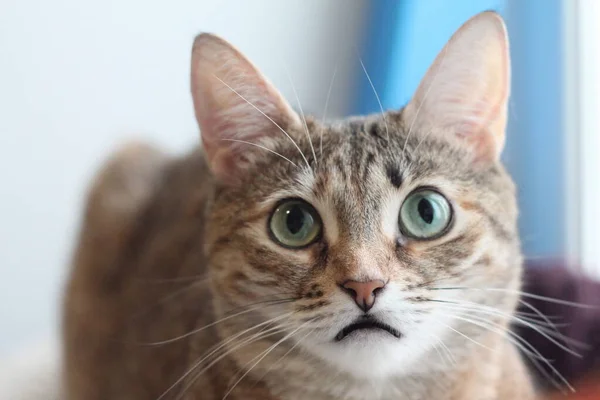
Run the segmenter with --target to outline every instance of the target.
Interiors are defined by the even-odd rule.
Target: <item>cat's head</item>
[[[228,43],[212,35],[200,35],[195,42],[192,59],[192,91],[204,149],[217,186],[209,214],[207,251],[218,309],[251,311],[256,333],[283,328],[278,337],[355,376],[378,377],[410,371],[445,344],[457,357],[477,340],[491,320],[503,327],[514,306],[520,278],[520,260],[514,186],[498,160],[504,143],[510,78],[508,45],[504,22],[495,13],[483,13],[470,20],[454,35],[432,65],[409,104],[403,110],[327,124],[297,114],[256,68]]]

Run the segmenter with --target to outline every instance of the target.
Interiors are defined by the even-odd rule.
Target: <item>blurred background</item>
[[[179,153],[199,143],[189,90],[189,65],[192,40],[198,32],[209,31],[225,37],[256,63],[293,104],[295,87],[305,112],[329,118],[380,111],[375,89],[384,109],[400,108],[409,99],[429,64],[452,34],[466,19],[483,10],[496,10],[506,18],[512,47],[513,85],[505,162],[518,183],[521,212],[520,224],[524,251],[528,259],[558,259],[590,276],[600,276],[600,245],[595,232],[600,223],[600,135],[600,104],[597,97],[600,92],[600,0],[374,0],[174,0],[167,2],[140,0],[3,0],[0,4],[0,254],[0,359],[39,340],[58,337],[60,295],[78,226],[85,190],[94,171],[110,151],[127,138],[142,138]]]

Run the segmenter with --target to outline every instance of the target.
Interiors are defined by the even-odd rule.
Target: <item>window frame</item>
[[[596,232],[600,222],[600,26],[600,3],[596,0],[570,0],[564,2],[565,30],[564,34],[565,44],[565,81],[566,85],[565,106],[566,116],[564,130],[567,136],[566,154],[567,166],[565,187],[567,191],[566,212],[567,221],[568,255],[570,259],[580,265],[583,273],[600,278],[600,241]]]

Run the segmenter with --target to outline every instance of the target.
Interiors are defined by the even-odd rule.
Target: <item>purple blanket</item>
[[[546,359],[551,360],[553,366],[571,383],[575,383],[590,374],[600,370],[600,282],[580,276],[559,262],[535,260],[527,263],[525,273],[523,291],[538,296],[543,296],[589,306],[577,307],[570,305],[557,303],[529,297],[522,297],[522,299],[540,311],[558,325],[560,333],[571,339],[584,343],[586,347],[571,345],[567,346],[582,356],[580,357],[571,354],[558,346],[533,329],[521,326],[515,326],[513,330],[539,351]],[[553,388],[549,378],[532,366],[532,370],[541,386],[548,388]],[[521,303],[519,311],[530,314],[533,310]],[[545,372],[558,379],[548,366],[544,366]]]

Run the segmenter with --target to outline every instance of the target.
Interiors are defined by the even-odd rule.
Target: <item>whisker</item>
[[[450,366],[455,366],[458,364],[457,363],[449,349],[444,343],[442,339],[436,335],[432,334],[434,333],[429,333],[429,337],[430,336],[437,342],[434,346],[435,351],[437,352],[440,358],[441,359],[446,358],[449,362]],[[439,344],[444,351],[445,351],[446,357],[443,357],[438,347]]]
[[[548,382],[550,382],[554,387],[562,392],[562,394],[568,394],[564,389],[563,385],[567,387],[570,391],[575,392],[576,390],[571,386],[567,380],[559,371],[554,368],[550,362],[544,364],[548,366],[551,372],[549,372],[542,366],[538,360],[528,357],[529,360]],[[553,378],[552,374],[556,375],[563,384],[562,384]]]
[[[257,383],[263,380],[266,375],[278,364],[296,348],[300,345],[300,343],[304,340],[318,328],[314,328],[311,330],[305,335],[296,342],[286,353],[272,364],[267,370],[257,381]],[[256,386],[256,384],[252,387]]]
[[[229,338],[212,350],[207,351],[208,354],[203,355],[200,360],[196,362],[162,394],[155,400],[161,400],[171,391],[192,373],[205,361],[235,339],[255,329],[284,318],[288,317],[293,313],[289,313],[264,322],[247,329]],[[251,343],[252,339],[260,340],[262,338],[280,333],[281,326],[277,326],[264,332],[260,332],[257,334],[237,345],[234,348],[220,356],[200,371],[192,381],[181,390],[183,394],[197,379],[201,374],[217,362],[238,348]]]
[[[538,309],[529,303],[521,299],[519,299],[519,303],[523,304],[523,305],[531,310],[541,318],[551,327],[558,332],[559,331],[557,325],[554,323],[545,315]]]
[[[517,290],[498,288],[486,288],[464,287],[433,287],[427,289],[432,290],[467,290],[490,291],[499,291],[508,293],[517,294],[523,297],[530,298],[547,302],[579,308],[590,309],[596,309],[600,308],[600,306],[589,304],[580,303],[563,300],[534,294]]]
[[[249,101],[229,85],[217,76],[212,75],[248,104],[255,109],[270,121],[289,139],[299,152],[306,164],[309,169],[312,170],[311,166],[300,148],[290,135],[278,124],[270,117],[256,106]]]
[[[255,339],[261,340],[263,338],[283,332],[285,332],[287,325],[279,324],[269,327],[269,325],[274,323],[283,318],[276,318],[246,329],[231,336],[227,339],[214,346],[205,353],[197,364],[201,364],[205,360],[209,358],[220,350],[226,347],[230,343],[231,343],[240,337],[262,326],[262,329],[248,337],[244,339],[228,352],[229,355],[232,351],[241,347],[245,344],[249,343]]]
[[[290,83],[300,111],[304,127],[313,155],[313,160],[317,163],[316,155],[311,138],[304,113],[302,107],[299,97],[292,79],[288,69],[284,63],[284,69]]]
[[[526,317],[533,320],[534,319],[538,321],[539,322],[544,318],[542,318],[537,314],[532,312],[520,311],[515,311],[515,315]],[[549,320],[552,325],[558,327],[571,325],[567,323],[562,323],[552,322],[552,320],[556,320],[555,321],[559,320],[564,319],[563,317],[556,315],[552,316],[544,315],[545,319]],[[544,320],[544,324],[548,324],[545,322]]]
[[[439,340],[440,344],[445,351],[447,352],[448,356],[448,357],[453,365],[456,366],[457,364],[457,362],[454,356],[451,351],[443,341],[441,338]]]
[[[367,79],[371,87],[379,106],[386,129],[387,141],[389,142],[390,137],[389,136],[389,130],[386,115],[383,108],[382,103],[373,83],[368,73],[361,57],[359,55],[359,61]]]
[[[225,394],[221,400],[225,400],[238,384],[242,381],[244,377],[248,375],[253,368],[259,363],[278,346],[285,341],[293,336],[297,332],[300,330],[311,321],[307,321],[295,329],[290,333],[285,336],[262,353],[258,359],[234,384]],[[254,359],[250,361],[251,363]]]
[[[478,342],[472,338],[465,334],[452,327],[449,325],[443,323],[438,320],[438,321],[435,322],[438,323],[442,325],[448,329],[451,330],[466,339],[480,347],[487,349],[493,352],[496,352],[497,350],[491,348]]]
[[[320,162],[322,162],[323,154],[323,132],[326,121],[326,118],[331,94],[338,68],[338,64],[336,63],[332,76],[327,93],[323,114],[322,122],[322,126],[320,132]]]
[[[274,298],[273,297],[277,296],[286,295],[294,295],[297,293],[291,292],[282,292],[280,293],[267,295],[265,296],[259,296],[258,298],[273,298],[271,299],[258,301],[251,303],[247,304],[224,311],[224,317],[232,313],[246,309],[255,305],[272,303],[275,302],[283,302],[281,303],[293,302],[300,299],[297,297],[286,297],[282,298],[278,297]]]
[[[180,395],[176,400],[179,400],[184,393],[189,389],[200,376],[221,360],[231,354],[236,350],[243,347],[264,339],[268,337],[276,335],[286,331],[287,328],[282,328],[282,324],[258,333],[249,338],[245,339],[240,343],[229,349],[214,359],[207,365],[195,374],[194,378],[183,388]],[[190,374],[207,359],[218,351],[218,349],[199,361],[186,373],[186,376]],[[178,381],[180,382],[186,377],[183,377]],[[221,348],[225,346],[220,346]],[[232,340],[227,341],[231,342]]]
[[[278,156],[287,161],[293,165],[297,168],[299,168],[297,164],[292,161],[288,158],[273,150],[261,145],[247,141],[235,139],[226,139],[224,138],[219,140],[225,141],[242,143],[257,147],[259,148],[267,151]]]
[[[438,346],[439,346],[440,341],[438,338],[436,341],[435,337],[432,336],[434,340],[433,347],[441,361],[443,358],[447,363],[447,355],[443,356]]]
[[[444,358],[441,354],[440,350],[438,348],[438,344],[440,344],[450,362],[450,365],[456,365],[456,361],[452,355],[452,354],[449,349],[444,343],[442,339],[436,335],[430,332],[427,332],[428,335],[433,338],[436,342],[434,346],[435,351],[437,352],[440,357],[440,360]],[[407,313],[407,318],[408,316],[411,320],[413,324],[416,324],[417,322],[413,315],[413,313]]]
[[[539,371],[556,386],[559,387],[561,386],[551,377],[547,374],[544,368],[539,365],[538,360],[547,365],[572,392],[576,391],[569,383],[551,363],[550,360],[546,359],[536,348],[521,337],[515,333],[509,330],[505,330],[501,325],[467,314],[469,318],[464,318],[455,314],[449,316],[452,318],[458,319],[481,327],[491,332],[496,333],[504,337],[508,340],[525,354]],[[471,319],[470,318],[477,318],[481,323]],[[493,328],[498,325],[500,329]],[[525,346],[531,350],[532,351],[527,350]]]
[[[454,315],[450,316],[484,328],[492,332],[499,334],[504,337],[523,352],[537,369],[555,386],[562,389],[560,383],[556,382],[539,363],[538,360],[542,362],[548,366],[554,374],[560,377],[561,381],[572,390],[573,390],[569,383],[551,363],[551,361],[547,359],[533,346],[514,332],[501,330],[500,331],[491,328],[487,325],[482,325],[472,320],[465,318],[461,318]],[[506,334],[512,334],[520,342],[517,342]],[[525,349],[524,345],[533,351],[531,352]],[[482,319],[478,319],[487,324],[489,322]]]
[[[591,304],[587,304],[574,302],[543,296],[529,293],[518,290],[505,289],[499,288],[485,288],[484,290],[495,291],[499,291],[513,293],[518,294],[523,297],[539,300],[551,303],[559,304],[578,308],[591,309],[596,309],[600,308],[600,306]]]
[[[564,327],[571,325],[567,323],[553,323],[549,324],[543,320],[539,319],[535,314],[527,313],[515,312],[515,316],[520,318],[524,320],[535,324],[539,326],[555,332],[560,333],[560,330],[557,328]]]
[[[546,334],[558,339],[566,343],[569,343],[582,348],[587,348],[588,346],[564,335],[558,330],[554,328],[547,328],[539,321],[520,317],[503,312],[495,308],[482,305],[475,303],[462,301],[458,302],[439,300],[433,300],[431,301],[452,304],[457,308],[465,310],[466,309],[473,312],[478,312],[490,315],[501,316],[511,322],[514,322],[524,326],[530,327],[546,337]]]
[[[559,332],[549,331],[541,327],[539,327],[534,324],[519,318],[492,308],[490,308],[473,303],[465,302],[455,303],[454,301],[455,306],[443,306],[449,309],[453,307],[461,310],[486,312],[492,315],[501,316],[505,318],[509,321],[512,320],[530,328],[534,330],[561,349],[581,359],[581,355],[554,339],[558,335],[566,344],[573,340],[567,337],[566,337]],[[454,302],[445,302],[449,304]],[[437,302],[435,299],[431,301]]]
[[[526,354],[540,360],[548,360],[543,355],[532,353],[533,350],[537,352],[535,348],[524,339],[512,331],[506,329],[500,324],[469,314],[466,310],[462,313],[449,315],[449,317],[461,320],[483,328],[500,335],[504,337]],[[529,350],[524,347],[523,342],[527,346],[533,349],[532,351]],[[465,318],[465,314],[468,318]]]
[[[519,318],[525,321],[537,324],[539,326],[551,328],[559,334],[561,333],[556,329],[556,325],[550,322],[549,324],[546,322],[540,321],[535,318],[540,317],[536,314],[519,312],[510,313],[506,313],[496,308],[467,301],[455,301],[437,298],[428,300],[428,301],[436,303],[451,304],[459,307],[462,306],[468,306],[476,310],[481,310],[484,312],[491,313],[505,317],[511,320]]]
[[[225,321],[236,317],[241,315],[246,314],[264,307],[264,305],[253,307],[254,308],[247,309],[225,317],[196,329],[179,336],[169,339],[155,342],[145,343],[141,343],[141,345],[152,346],[157,346],[166,344],[170,343],[189,337],[207,329]],[[269,305],[275,305],[282,304],[285,302],[277,302]]]

